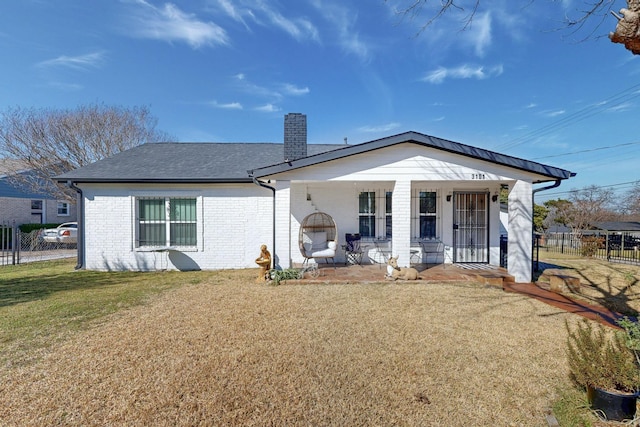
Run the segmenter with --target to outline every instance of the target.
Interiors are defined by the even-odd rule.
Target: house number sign
[[[474,180],[485,180],[486,178],[485,174],[483,173],[475,173],[471,174],[471,179]]]

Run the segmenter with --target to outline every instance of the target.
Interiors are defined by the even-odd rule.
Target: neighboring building
[[[60,223],[72,221],[76,221],[76,209],[75,205],[66,201],[57,199],[48,194],[36,193],[32,191],[15,187],[7,176],[7,172],[12,169],[9,164],[10,160],[4,159],[0,159],[0,223],[7,223],[11,224],[15,222],[16,225],[36,223],[36,224],[51,223]],[[22,174],[29,174],[29,171],[23,171]]]
[[[441,239],[445,245],[445,262],[500,264],[500,204],[498,196],[502,185],[508,187],[508,271],[520,282],[531,281],[532,195],[534,185],[549,182],[556,184],[575,175],[569,171],[414,132],[410,132],[355,145],[319,145],[306,143],[306,116],[296,113],[285,116],[284,144],[244,143],[166,143],[144,144],[56,178],[80,189],[79,265],[91,270],[121,270],[254,268],[261,244],[267,244],[278,267],[287,268],[304,260],[298,248],[298,233],[303,217],[315,211],[327,212],[336,221],[342,245],[344,233],[361,233],[364,243],[379,238],[388,239],[401,264],[408,264],[416,241],[420,239]],[[344,261],[344,253],[339,253],[337,261]]]

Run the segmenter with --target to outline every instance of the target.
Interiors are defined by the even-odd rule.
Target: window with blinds
[[[138,198],[137,203],[138,214],[137,219],[137,247],[180,246],[197,246],[197,211],[195,198]]]

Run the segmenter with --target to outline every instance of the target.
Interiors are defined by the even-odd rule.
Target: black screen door
[[[454,249],[454,262],[463,263],[489,263],[488,205],[488,193],[466,192],[454,193]]]

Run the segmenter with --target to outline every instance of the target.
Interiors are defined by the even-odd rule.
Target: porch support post
[[[533,211],[532,192],[532,184],[528,182],[518,180],[511,190],[508,199],[508,273],[514,277],[516,281],[522,283],[531,282],[532,242]]]
[[[411,180],[395,181],[392,197],[392,250],[393,256],[398,256],[398,265],[408,267],[410,264],[411,223]]]
[[[285,269],[291,267],[291,212],[290,208],[291,204],[290,197],[291,194],[290,181],[277,181],[275,186],[276,190],[275,196],[276,210],[275,229],[276,249],[277,253],[273,254],[275,267]]]

